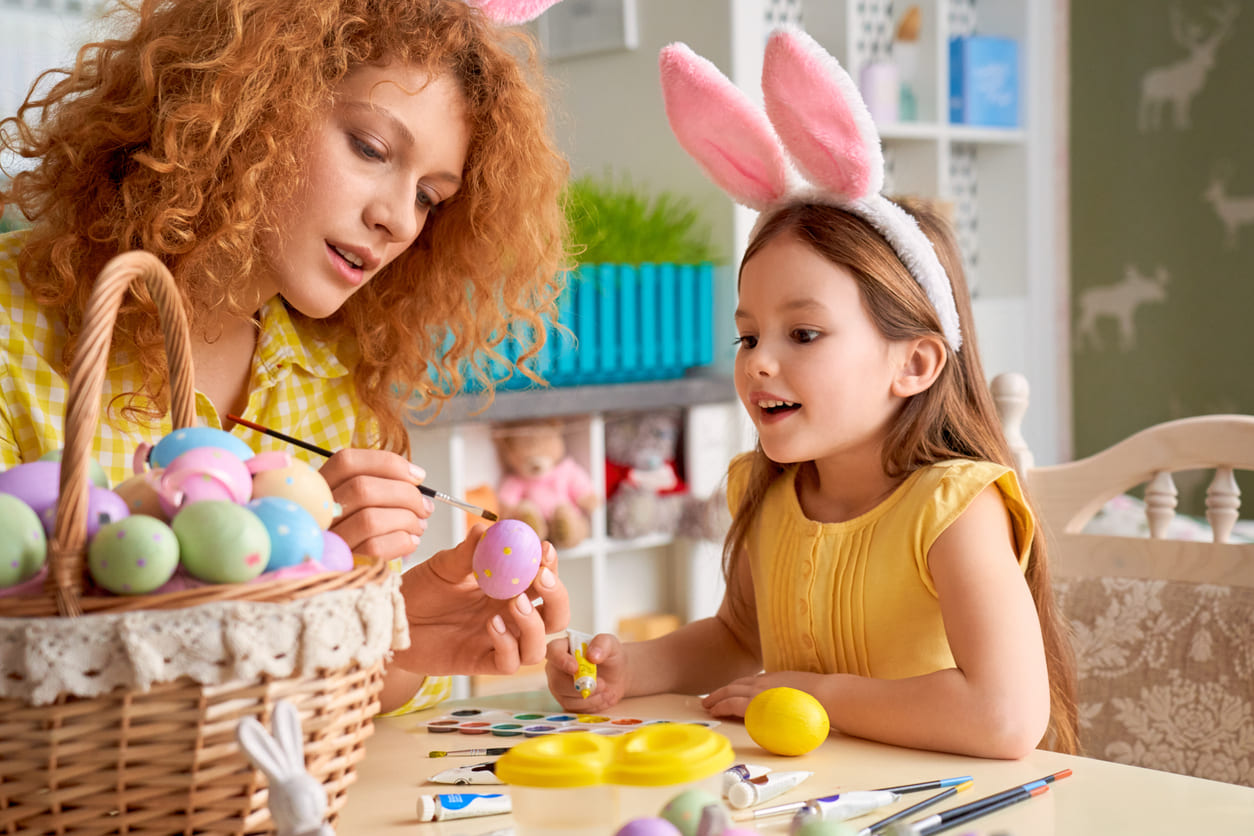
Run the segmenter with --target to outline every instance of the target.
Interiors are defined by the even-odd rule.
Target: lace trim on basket
[[[357,663],[369,665],[410,644],[399,575],[391,572],[384,581],[324,593],[284,603],[218,602],[180,609],[91,614],[73,618],[0,618],[0,697],[22,699],[33,705],[49,704],[61,695],[95,697],[118,688],[145,691],[154,684],[188,677],[204,685],[255,679],[265,675],[283,678],[312,675]]]

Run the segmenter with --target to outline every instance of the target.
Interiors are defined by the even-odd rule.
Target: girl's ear
[[[763,111],[718,70],[716,66],[680,42],[663,48],[659,60],[665,108],[672,129],[681,145],[703,168],[711,179],[739,203],[759,211],[781,199],[788,188],[789,169],[780,144]]]
[[[880,192],[883,186],[883,159],[878,132],[856,85],[835,59],[810,36],[799,29],[785,27],[771,36],[764,57],[762,83],[766,113],[799,170],[811,182],[847,201],[854,201]]]
[[[515,25],[527,22],[536,18],[559,0],[468,0],[471,4],[480,8],[488,18],[498,23],[506,25]]]
[[[947,361],[946,343],[941,337],[929,335],[912,339],[905,344],[903,359],[892,382],[890,390],[895,397],[906,398],[927,390],[935,383]]]

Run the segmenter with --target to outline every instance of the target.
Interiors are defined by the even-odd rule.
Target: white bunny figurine
[[[269,785],[268,803],[278,836],[335,836],[334,830],[324,822],[327,806],[326,792],[322,785],[306,771],[300,722],[295,708],[287,701],[278,701],[274,707],[272,737],[255,718],[245,717],[236,729],[238,741],[251,762],[267,776]]]

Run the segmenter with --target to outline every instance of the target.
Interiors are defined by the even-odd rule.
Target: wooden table
[[[833,734],[820,748],[796,759],[771,755],[753,743],[740,722],[724,721],[714,729],[728,737],[736,750],[737,761],[764,764],[778,770],[808,769],[816,774],[794,790],[767,803],[774,804],[855,789],[867,789],[962,775],[974,776],[973,787],[933,808],[933,812],[1071,767],[1074,775],[1050,785],[1049,792],[950,831],[957,836],[970,833],[1022,836],[1109,836],[1113,834],[1178,836],[1254,834],[1254,788],[1043,751],[1017,761],[997,761],[899,748]],[[420,824],[415,813],[417,795],[464,791],[509,792],[508,786],[451,786],[426,783],[429,776],[457,764],[475,763],[487,758],[427,758],[428,750],[509,745],[517,739],[427,733],[420,723],[462,706],[552,711],[559,708],[545,692],[528,692],[450,702],[418,715],[377,720],[336,830],[342,836],[478,836],[511,826],[509,815]],[[661,695],[624,701],[606,714],[625,717],[681,719],[708,718],[696,697]],[[931,794],[915,792],[894,806],[854,822],[861,826]],[[757,822],[761,833],[787,834],[789,815]]]

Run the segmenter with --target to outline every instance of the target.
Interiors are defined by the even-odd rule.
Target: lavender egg
[[[665,818],[652,817],[654,818],[639,818],[631,820],[617,830],[615,836],[681,836],[680,831]]]
[[[506,519],[496,522],[486,530],[475,549],[473,557],[473,569],[479,585],[488,596],[499,599],[508,599],[526,591],[539,571],[541,556],[541,544],[538,536],[530,526],[519,520]]]
[[[46,561],[47,547],[46,535],[38,515],[27,505],[18,498],[8,494],[0,494],[0,588],[11,587],[30,579],[42,568]]]
[[[41,514],[47,509],[55,506],[59,493],[59,462],[47,461],[37,461],[21,464],[0,473],[0,494],[7,494],[17,497],[37,514]]]
[[[354,568],[354,562],[350,547],[340,536],[330,531],[323,532],[324,548],[321,562],[326,569],[334,571],[347,571]]]
[[[179,544],[174,532],[162,521],[150,516],[137,515],[103,526],[91,541],[88,556],[88,568],[91,576],[98,585],[114,593],[123,595],[146,594],[159,588],[169,581],[179,564]]]
[[[131,516],[127,502],[115,492],[90,485],[88,489],[88,502],[86,526],[86,535],[89,541],[95,537],[102,526]],[[49,537],[54,533],[57,515],[57,506],[55,502],[38,514]]]

